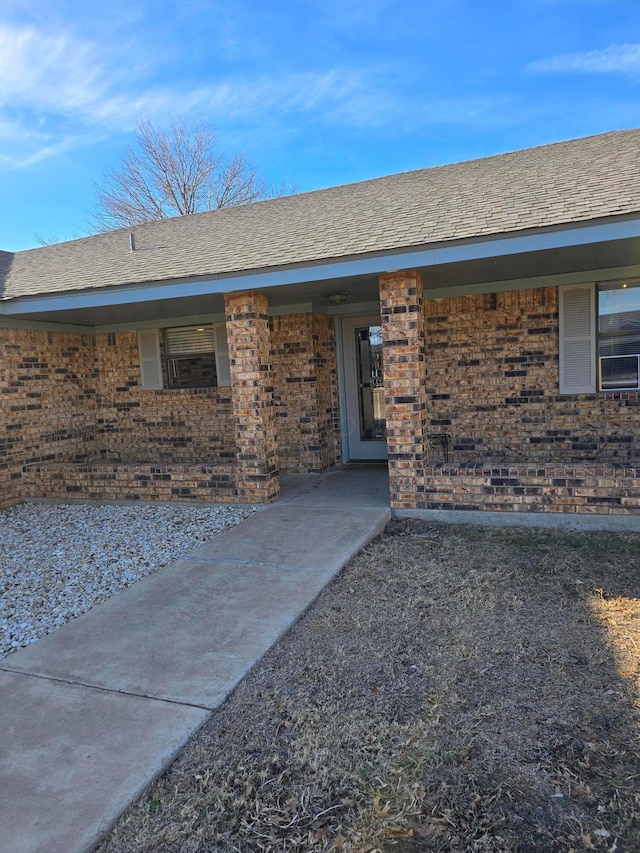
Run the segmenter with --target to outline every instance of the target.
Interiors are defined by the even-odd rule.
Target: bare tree
[[[55,234],[45,234],[41,232],[36,232],[34,235],[34,239],[40,247],[44,247],[82,238],[86,233],[81,233],[77,229],[74,233],[61,237]]]
[[[34,239],[40,247],[43,247],[56,244],[60,242],[60,238],[56,235],[45,235],[37,231],[34,235]]]
[[[136,147],[130,147],[119,165],[106,171],[100,184],[96,185],[97,202],[92,221],[101,230],[129,226],[152,220],[242,204],[269,196],[286,194],[287,190],[284,186],[278,191],[273,191],[259,178],[253,166],[240,153],[227,158],[218,150],[215,130],[200,120],[190,123],[176,121],[167,129],[158,128],[149,120],[141,117],[137,123]]]

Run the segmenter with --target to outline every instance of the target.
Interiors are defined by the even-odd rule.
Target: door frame
[[[358,406],[359,406],[357,368],[353,333],[357,327],[369,325],[381,325],[380,313],[369,313],[341,317],[337,331],[338,369],[341,422],[343,462],[356,461],[385,461],[388,457],[386,440],[362,442],[366,447],[354,454],[353,440],[350,447],[350,437],[357,427],[359,433]]]

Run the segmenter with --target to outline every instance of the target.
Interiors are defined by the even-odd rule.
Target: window
[[[640,282],[625,282],[601,284],[598,287],[598,334],[599,386],[601,390],[615,390],[636,389],[640,388]]]
[[[166,329],[164,334],[165,354],[168,388],[210,387],[217,385],[215,331],[212,325]]]
[[[225,323],[165,329],[163,333],[164,343],[164,365],[161,358],[160,333],[158,329],[138,330],[138,340],[142,389],[153,390],[206,387],[230,387],[230,372],[229,355]]]
[[[596,391],[635,390],[640,389],[640,280],[606,282],[564,286],[560,288],[559,318],[560,336],[560,394],[596,393]]]

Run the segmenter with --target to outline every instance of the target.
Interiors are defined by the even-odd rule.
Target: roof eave
[[[0,301],[0,316],[24,315],[32,313],[102,307],[194,296],[202,296],[254,289],[264,289],[306,282],[319,282],[365,275],[374,275],[402,269],[427,268],[438,265],[640,237],[640,213],[596,221],[582,222],[509,233],[447,241],[436,244],[401,248],[346,257],[216,275],[200,276],[162,281],[132,282],[110,287],[13,297]]]

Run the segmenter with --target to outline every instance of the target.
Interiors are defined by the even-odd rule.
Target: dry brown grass
[[[639,536],[437,527],[416,522],[393,522],[382,537],[358,554],[279,645],[271,651],[192,741],[182,756],[126,814],[100,849],[102,853],[124,851],[436,851],[640,850],[640,752],[638,682],[640,657]]]

